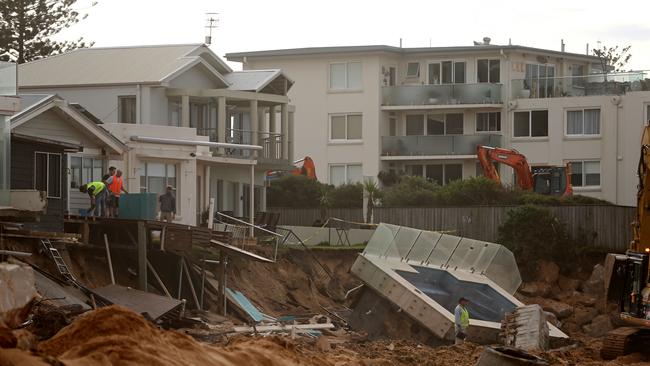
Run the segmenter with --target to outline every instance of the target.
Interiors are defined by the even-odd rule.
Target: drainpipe
[[[615,122],[616,134],[615,132],[616,140],[616,171],[615,178],[616,176],[615,189],[615,204],[618,204],[619,194],[619,169],[620,161],[622,161],[622,155],[620,149],[621,144],[619,140],[621,135],[619,131],[620,127],[620,113],[619,111],[621,108],[620,104],[621,102],[620,96],[614,96],[611,100],[615,107],[616,119],[615,117],[616,124]],[[601,173],[602,171],[602,158],[601,160]]]

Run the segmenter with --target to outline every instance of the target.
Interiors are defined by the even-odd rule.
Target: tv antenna
[[[212,42],[212,30],[217,28],[218,26],[219,19],[218,17],[219,13],[209,12],[204,14],[207,16],[206,21],[206,26],[205,26],[208,30],[208,35],[206,35],[205,40],[205,44],[210,45]]]

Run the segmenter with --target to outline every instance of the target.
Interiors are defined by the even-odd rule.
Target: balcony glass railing
[[[637,71],[633,72],[600,74],[593,74],[585,76],[551,77],[546,77],[522,79],[512,79],[512,99],[539,98],[570,97],[579,96],[621,95],[631,91],[645,91],[650,90],[650,72],[646,71]]]
[[[5,96],[12,96],[17,94],[17,71],[16,64],[11,62],[0,62],[0,95]]]
[[[466,104],[498,104],[502,103],[501,84],[482,83],[478,84],[457,84],[435,85],[414,85],[390,86],[382,88],[382,105],[387,106],[418,105],[443,105]]]
[[[497,147],[501,146],[502,142],[502,136],[493,134],[476,134],[472,135],[452,135],[436,136],[432,135],[420,136],[386,136],[382,137],[382,156],[415,156],[438,155],[472,155],[476,154],[476,149],[478,145]]]

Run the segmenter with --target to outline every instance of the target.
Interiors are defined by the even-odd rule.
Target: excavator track
[[[650,351],[650,329],[647,329],[635,327],[621,327],[608,333],[604,339],[601,351],[601,357],[606,360],[610,360],[628,354],[636,352],[641,352],[646,353]]]

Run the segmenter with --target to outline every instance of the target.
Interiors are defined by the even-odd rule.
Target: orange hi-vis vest
[[[123,182],[122,177],[113,176],[113,178],[112,182],[109,186],[109,190],[116,196],[119,196],[121,191]]]

